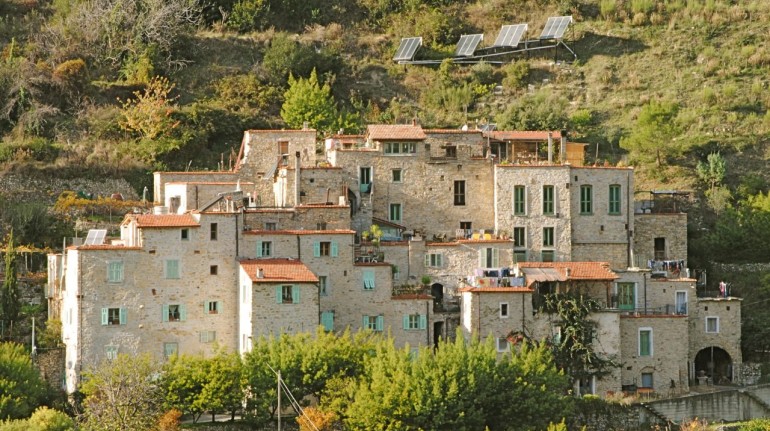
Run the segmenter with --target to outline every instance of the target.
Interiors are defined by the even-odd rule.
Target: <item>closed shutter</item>
[[[316,241],[313,245],[313,253],[314,257],[320,257],[320,242]]]
[[[419,315],[419,329],[423,330],[427,328],[427,316],[425,315]]]
[[[331,244],[331,256],[334,257],[338,257],[338,244],[336,241],[332,241]]]
[[[334,312],[332,311],[325,311],[327,312],[322,312],[321,319],[321,323],[326,331],[333,331],[334,327]]]
[[[103,325],[107,325],[108,323],[108,312],[109,314],[108,308],[102,308],[101,311],[102,312],[101,317],[101,324]]]
[[[120,308],[119,315],[119,321],[121,325],[125,325],[127,322],[127,309],[125,308]]]
[[[430,254],[426,254],[424,258],[424,266],[429,267],[430,267]]]
[[[258,241],[257,243],[256,252],[256,257],[262,257],[262,241]]]
[[[162,308],[162,321],[164,322],[168,322],[169,313],[169,309],[168,305],[163,305]]]
[[[292,301],[295,305],[296,304],[300,303],[300,286],[296,285],[292,285]]]
[[[280,304],[283,302],[282,299],[282,285],[281,287],[280,285],[275,287],[276,299],[276,303]]]
[[[180,321],[186,321],[187,314],[186,313],[186,307],[184,304],[180,304],[179,307]]]
[[[369,270],[365,270],[363,273],[363,277],[364,287],[365,290],[373,290],[375,287],[375,275],[373,271]]]
[[[369,316],[365,315],[363,317],[363,322],[362,329],[367,330],[365,329],[369,329]]]
[[[376,317],[376,330],[379,331],[383,331],[384,323],[384,317],[381,315]]]
[[[407,330],[410,329],[409,326],[409,315],[404,315],[403,318],[403,329]]]

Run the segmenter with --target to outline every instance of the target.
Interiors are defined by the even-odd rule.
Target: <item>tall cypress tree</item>
[[[20,310],[20,305],[17,278],[16,255],[13,237],[13,230],[9,234],[5,257],[5,277],[0,295],[0,321],[7,322],[8,326],[8,338],[11,338],[13,331],[13,324],[18,318]]]

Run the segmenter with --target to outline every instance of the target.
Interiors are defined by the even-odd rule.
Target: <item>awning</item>
[[[534,282],[539,282],[567,281],[567,277],[562,272],[555,268],[519,268],[524,273],[527,286],[531,286]]]

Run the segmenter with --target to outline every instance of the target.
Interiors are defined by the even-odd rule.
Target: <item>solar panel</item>
[[[560,17],[549,17],[541,34],[539,39],[561,39],[566,31],[567,27],[572,21],[572,16],[562,16]]]
[[[395,55],[393,58],[394,61],[411,61],[413,58],[417,50],[422,44],[422,37],[412,37],[410,38],[402,38],[402,39]]]
[[[456,57],[462,56],[465,57],[472,56],[477,47],[483,38],[483,34],[474,34],[472,35],[462,35],[458,42],[455,54]]]
[[[107,230],[103,229],[92,229],[88,231],[88,233],[84,245],[100,245],[104,244],[104,241],[106,237]]]
[[[502,26],[501,30],[496,39],[493,46],[496,47],[516,47],[520,42],[524,34],[528,28],[528,24],[524,23],[525,24],[506,25]]]

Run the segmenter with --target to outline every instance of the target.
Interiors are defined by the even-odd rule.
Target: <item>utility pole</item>
[[[278,369],[277,376],[277,415],[278,419],[277,424],[278,431],[281,431],[281,373]]]

